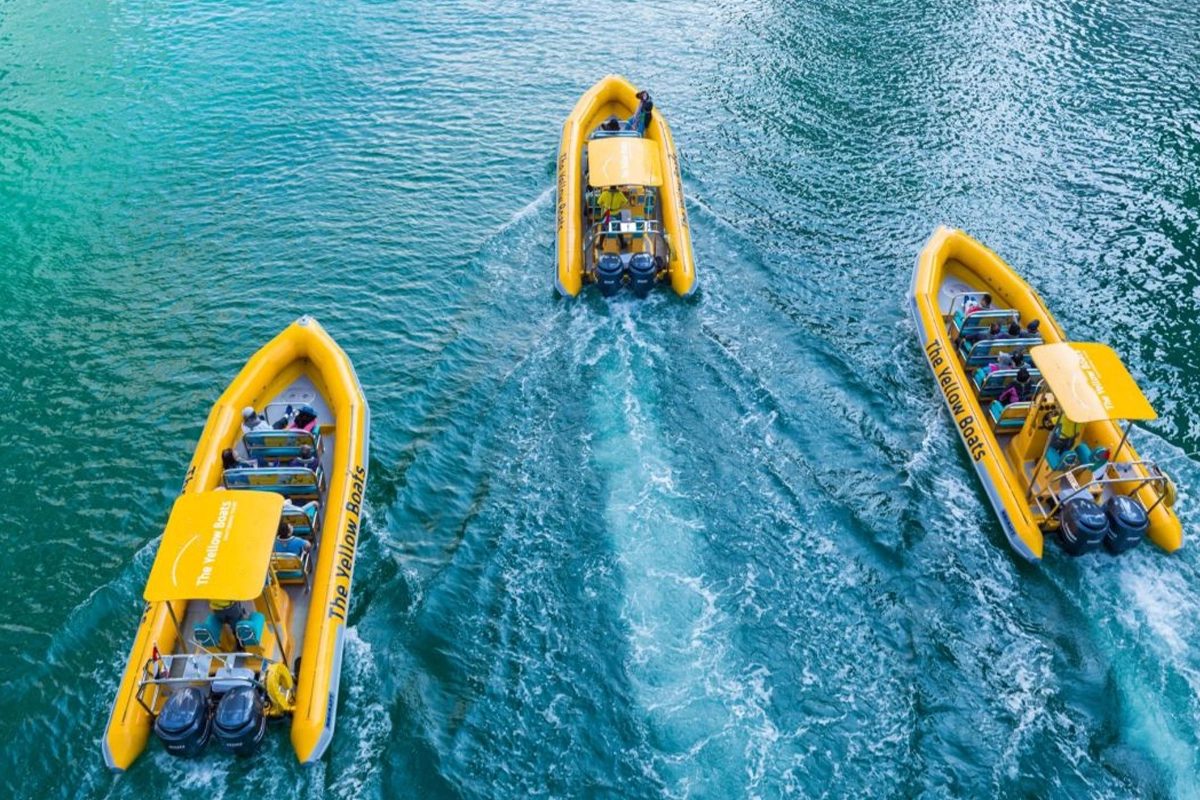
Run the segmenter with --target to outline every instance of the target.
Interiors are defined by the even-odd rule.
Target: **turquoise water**
[[[720,2],[175,3],[11,0],[0,7],[0,478],[5,559],[0,796],[50,798],[466,797],[1191,798],[1200,796],[1200,586],[1197,370],[1200,196],[1200,13],[1191,2]],[[106,773],[98,748],[162,525],[212,401],[260,343],[311,311],[352,356],[374,412],[369,512],[358,563],[336,739],[323,763],[303,770],[280,734],[253,763],[172,760],[154,746],[121,778]],[[1039,568],[1010,554],[925,367],[903,299],[916,251],[939,223],[960,226],[994,248],[1037,286],[1071,336],[1114,344],[1161,413],[1136,440],[1178,478],[1188,548],[1170,557],[1147,546],[1122,558],[1068,559],[1052,548]],[[673,127],[683,167],[701,288],[698,297],[563,301],[552,294],[554,162],[561,123],[579,94],[610,70],[650,89]]]

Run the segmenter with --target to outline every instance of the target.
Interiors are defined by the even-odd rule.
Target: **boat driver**
[[[237,635],[237,623],[247,617],[245,610],[240,602],[225,600],[211,599],[209,603],[210,609],[223,627],[228,625],[240,647],[241,642]]]
[[[1054,425],[1049,438],[1049,448],[1057,451],[1060,455],[1073,448],[1084,427],[1083,424],[1073,422],[1060,412],[1054,419]]]
[[[598,198],[598,204],[600,208],[604,213],[602,224],[607,225],[609,222],[613,213],[618,211],[628,204],[628,198],[620,188],[615,187],[605,187]]]

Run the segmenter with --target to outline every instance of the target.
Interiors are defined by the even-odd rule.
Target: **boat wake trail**
[[[1067,600],[1078,606],[1093,646],[1105,655],[1103,662],[1088,666],[1101,673],[1119,737],[1108,745],[1109,758],[1130,769],[1159,775],[1170,797],[1200,797],[1200,738],[1194,722],[1200,715],[1200,651],[1195,644],[1200,638],[1200,603],[1193,588],[1200,582],[1200,560],[1193,542],[1170,557],[1146,541],[1141,546],[1115,559],[1102,555],[1082,559],[1055,573],[1054,581]],[[1200,480],[1200,465],[1186,457],[1182,451],[1143,429],[1136,433],[1138,452],[1162,465],[1179,486],[1196,486]],[[1200,515],[1193,500],[1182,490],[1175,507],[1186,532],[1196,530]],[[1146,754],[1153,754],[1153,765],[1146,763]]]
[[[1103,552],[1074,560],[1049,541],[1042,565],[1026,566],[1010,551],[963,455],[949,416],[937,405],[928,412],[929,435],[910,464],[921,518],[935,534],[920,539],[904,572],[911,589],[905,590],[910,606],[954,611],[913,617],[914,651],[920,667],[914,675],[914,707],[921,724],[914,737],[914,761],[926,765],[909,776],[913,793],[962,781],[991,786],[997,794],[1035,793],[1050,780],[1070,793],[1115,799],[1128,796],[1131,775],[1148,797],[1188,797],[1196,794],[1197,738],[1192,722],[1198,710],[1200,655],[1186,643],[1195,639],[1197,609],[1188,588],[1199,576],[1192,548],[1169,556],[1148,543],[1115,559]],[[1200,477],[1200,469],[1151,433],[1138,431],[1138,450],[1163,464],[1181,485]],[[1183,497],[1177,505],[1186,529],[1193,518]]]
[[[627,674],[652,746],[648,767],[669,796],[684,796],[703,787],[714,790],[714,782],[737,781],[749,771],[746,731],[756,718],[762,724],[769,694],[764,691],[762,665],[751,665],[743,671],[727,663],[731,620],[720,599],[727,589],[726,581],[705,574],[706,522],[687,492],[674,455],[686,442],[663,431],[661,369],[672,356],[663,342],[664,330],[653,322],[666,303],[660,298],[648,303],[611,302],[611,317],[583,338],[592,355],[583,362],[593,376],[589,386],[592,439],[589,460],[599,481],[604,526],[620,570],[621,601],[618,608],[627,639]]]

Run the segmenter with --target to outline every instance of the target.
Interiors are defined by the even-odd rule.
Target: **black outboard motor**
[[[1110,527],[1104,542],[1108,550],[1115,555],[1126,551],[1138,545],[1147,531],[1149,523],[1147,511],[1136,499],[1126,496],[1114,496],[1105,503],[1104,508]]]
[[[629,272],[631,287],[635,295],[640,298],[645,298],[648,294],[656,281],[656,269],[653,257],[647,253],[639,253],[632,256],[629,265]]]
[[[1089,498],[1077,497],[1063,504],[1060,515],[1061,525],[1059,533],[1062,547],[1069,555],[1076,556],[1094,551],[1101,545],[1109,531],[1108,520],[1103,509]]]
[[[214,727],[217,739],[224,749],[239,756],[249,756],[256,752],[264,738],[266,723],[263,700],[257,687],[244,685],[230,689],[221,699],[217,707],[214,720]]]
[[[207,695],[196,687],[186,687],[176,691],[169,697],[155,720],[154,730],[169,754],[190,758],[200,754],[208,742],[212,729],[212,719]]]
[[[620,288],[623,278],[623,266],[620,256],[612,253],[607,253],[600,256],[596,265],[596,279],[602,295],[606,297],[614,295]]]

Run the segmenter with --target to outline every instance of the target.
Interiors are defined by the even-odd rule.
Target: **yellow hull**
[[[334,453],[321,529],[321,544],[313,571],[309,609],[291,723],[291,740],[299,761],[305,764],[319,759],[331,741],[334,725],[346,619],[366,481],[369,444],[369,409],[350,359],[313,318],[303,316],[260,350],[250,360],[218,400],[210,414],[185,478],[182,493],[209,491],[219,487],[222,477],[221,450],[233,446],[241,434],[241,408],[252,405],[259,409],[300,374],[307,375],[321,391],[335,417]],[[161,652],[169,652],[176,646],[176,631],[165,601],[146,605],[112,710],[102,746],[108,768],[123,772],[146,747],[154,720],[136,698],[139,677],[156,643]],[[183,603],[174,603],[176,614],[181,617]]]
[[[1023,320],[1040,319],[1042,339],[1047,344],[1068,341],[1038,294],[991,250],[962,232],[941,226],[931,237],[917,259],[908,298],[921,344],[954,422],[999,519],[1010,545],[1026,559],[1037,562],[1043,557],[1045,520],[1039,520],[1026,498],[1026,493],[1009,457],[994,434],[950,338],[945,318],[947,311],[941,289],[949,282],[993,295],[995,306],[1015,309]],[[1149,514],[1148,538],[1164,550],[1173,551],[1182,546],[1182,529],[1178,519],[1166,503],[1158,503]],[[1121,439],[1121,430],[1113,421],[1089,422],[1087,437],[1092,446],[1103,446],[1114,452]],[[1156,497],[1147,485],[1137,494],[1147,508],[1155,505]],[[1121,450],[1134,462],[1139,458],[1128,441]]]
[[[582,96],[564,123],[557,168],[556,264],[557,268],[556,286],[564,296],[577,296],[585,280],[583,183],[582,164],[583,152],[589,133],[612,114],[624,119],[633,115],[638,105],[636,88],[620,76],[610,75],[602,79]],[[696,288],[696,282],[688,218],[685,206],[679,166],[669,128],[663,116],[657,108],[643,137],[657,145],[659,156],[668,173],[661,190],[662,224],[672,246],[668,272],[672,289],[681,296],[690,296]]]

